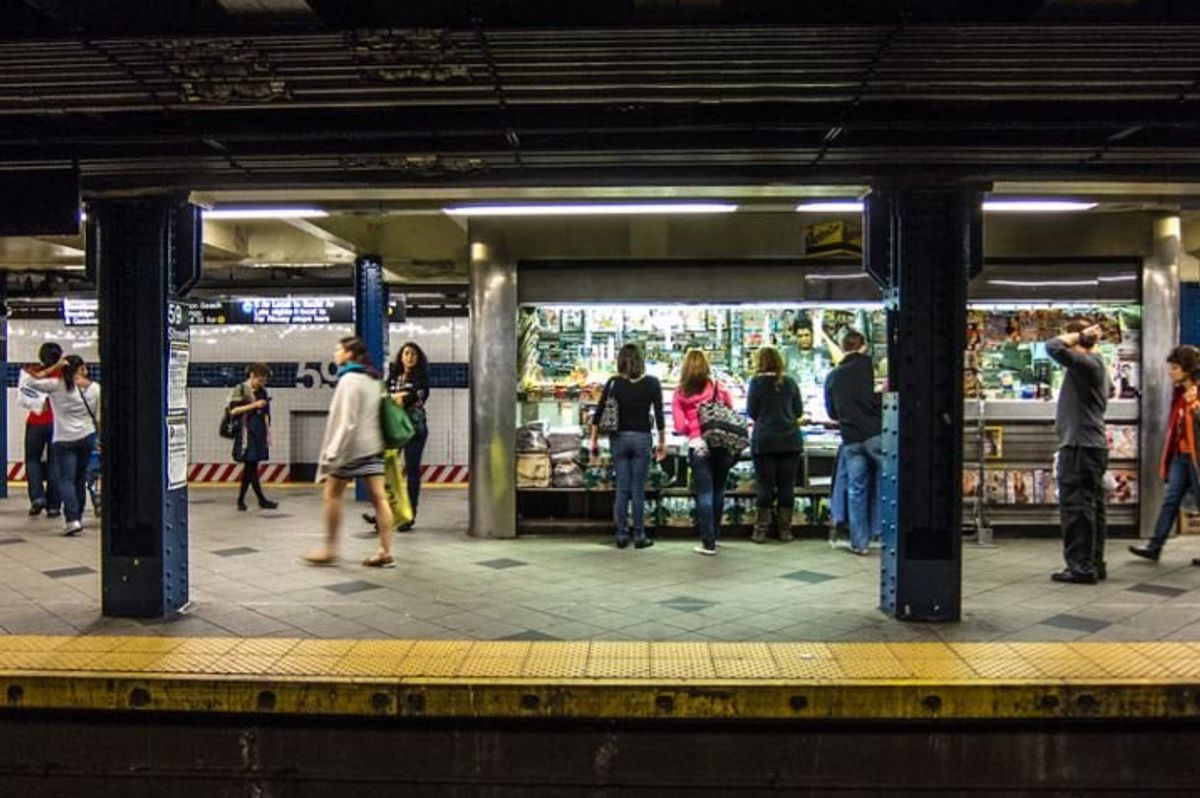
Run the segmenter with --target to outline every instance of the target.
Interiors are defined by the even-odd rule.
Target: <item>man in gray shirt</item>
[[[1056,433],[1059,441],[1058,474],[1060,513],[1066,568],[1051,575],[1054,581],[1084,584],[1094,584],[1105,577],[1104,548],[1106,529],[1103,477],[1107,468],[1108,452],[1104,419],[1107,403],[1108,376],[1103,360],[1094,350],[1102,334],[1102,328],[1085,320],[1073,320],[1067,324],[1065,333],[1045,343],[1047,354],[1066,370],[1058,400],[1056,419]]]

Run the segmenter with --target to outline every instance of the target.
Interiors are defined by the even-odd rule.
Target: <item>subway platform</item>
[[[1108,583],[1093,587],[1055,585],[1046,578],[1058,562],[1055,540],[1001,540],[995,548],[966,548],[964,559],[964,620],[950,625],[901,624],[875,610],[878,560],[835,551],[818,539],[760,546],[731,539],[716,559],[695,556],[687,539],[665,539],[649,551],[617,550],[599,537],[475,541],[465,536],[465,496],[458,490],[428,491],[419,531],[397,537],[398,568],[376,572],[357,565],[373,541],[348,535],[338,568],[305,568],[297,556],[319,538],[319,497],[311,487],[283,491],[278,511],[237,513],[229,490],[194,490],[192,497],[192,607],[173,619],[153,622],[99,617],[97,532],[63,539],[54,521],[27,518],[19,497],[0,506],[0,760],[0,795],[159,795],[168,783],[173,795],[344,795],[349,783],[366,796],[404,787],[406,795],[819,795],[976,794],[1119,795],[1192,794],[1200,769],[1189,754],[1200,709],[1200,569],[1190,565],[1200,540],[1177,539],[1157,566],[1128,557],[1114,544]]]

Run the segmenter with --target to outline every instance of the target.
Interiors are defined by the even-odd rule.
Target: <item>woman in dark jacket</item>
[[[413,423],[414,435],[404,447],[404,455],[407,489],[413,512],[414,520],[398,527],[398,531],[408,531],[413,528],[418,507],[421,485],[421,468],[423,453],[429,434],[426,413],[426,405],[430,391],[428,360],[422,349],[415,342],[407,342],[402,346],[398,355],[389,368],[388,389],[394,399],[404,407]]]
[[[802,401],[798,386],[792,378],[786,375],[784,361],[778,350],[769,345],[758,349],[756,374],[748,385],[747,414],[754,422],[751,440],[751,449],[757,484],[757,517],[751,538],[754,543],[764,543],[773,521],[777,518],[779,538],[782,543],[793,539],[791,528],[794,505],[795,486],[802,445],[798,424],[803,415]]]
[[[616,484],[614,517],[616,524],[616,546],[624,549],[629,545],[628,512],[632,503],[632,538],[635,548],[642,549],[653,545],[653,540],[646,535],[644,521],[645,488],[653,443],[651,420],[658,432],[658,444],[654,454],[659,461],[665,457],[665,433],[662,388],[657,378],[645,374],[644,358],[637,344],[625,344],[618,353],[618,375],[606,384],[591,425],[591,450],[597,454],[599,428],[606,404],[611,397],[617,401],[618,417],[616,430],[609,432]]]
[[[252,488],[262,509],[274,509],[279,505],[265,496],[259,478],[259,464],[269,459],[270,429],[270,398],[265,386],[272,374],[266,363],[256,363],[249,364],[246,371],[246,380],[231,391],[228,403],[229,414],[239,420],[239,429],[233,444],[233,459],[244,464],[237,504],[238,511],[247,511],[245,500],[248,489]]]

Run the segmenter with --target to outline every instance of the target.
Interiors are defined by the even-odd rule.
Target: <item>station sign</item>
[[[282,324],[293,325],[352,324],[354,320],[354,301],[350,298],[330,297],[248,297],[220,300],[194,300],[182,304],[186,309],[188,325],[259,325]],[[94,299],[63,299],[61,313],[66,326],[96,326],[98,322],[98,302]],[[389,321],[404,322],[406,314],[405,300],[402,296],[389,302],[388,315]]]

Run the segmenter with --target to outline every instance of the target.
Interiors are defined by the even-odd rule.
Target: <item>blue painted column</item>
[[[888,316],[888,391],[884,396],[882,515],[881,609],[898,619],[912,621],[957,621],[961,614],[963,365],[967,284],[982,266],[982,190],[931,186],[875,189],[866,202],[866,267],[883,290]]]
[[[8,429],[8,403],[7,380],[8,350],[8,331],[7,312],[0,314],[0,375],[4,376],[4,390],[0,390],[0,441],[5,442],[0,448],[0,498],[8,498],[8,468],[7,451]],[[0,277],[0,309],[7,310],[7,275]]]
[[[365,342],[373,364],[386,378],[388,363],[388,287],[384,279],[382,260],[378,255],[362,255],[355,260],[354,271],[355,334]],[[356,500],[365,501],[369,497],[361,480],[356,484]]]
[[[87,235],[88,268],[98,287],[100,356],[103,372],[101,409],[102,483],[101,554],[102,612],[109,616],[164,618],[189,602],[187,454],[187,365],[189,358],[186,306],[179,301],[200,276],[200,210],[180,198],[159,198],[110,200],[89,204]]]

